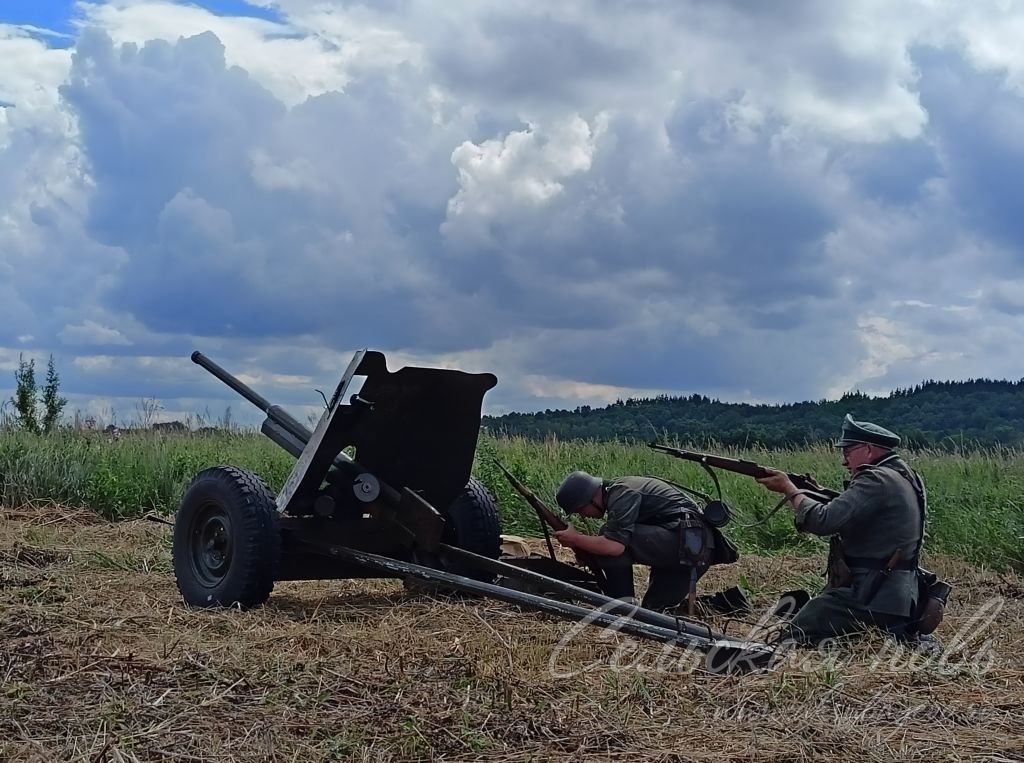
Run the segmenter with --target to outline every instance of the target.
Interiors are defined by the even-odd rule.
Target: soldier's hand
[[[772,491],[786,495],[790,495],[798,491],[786,473],[775,470],[767,470],[771,474],[756,480],[763,486]]]
[[[814,478],[811,474],[807,473],[802,476],[812,488],[818,490],[822,489],[822,487]]]
[[[563,546],[569,548],[574,548],[576,544],[576,540],[582,535],[573,527],[571,526],[564,530],[554,532],[554,534],[559,543]]]

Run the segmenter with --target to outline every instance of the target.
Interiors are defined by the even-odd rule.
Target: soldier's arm
[[[615,557],[624,553],[626,546],[603,535],[591,535],[580,533],[572,529],[555,533],[561,545],[578,550],[587,552],[594,555]]]
[[[846,490],[826,505],[805,497],[798,502],[794,514],[794,521],[798,530],[821,536],[832,535],[848,527],[870,519],[871,516],[883,502],[885,488],[880,476],[871,469],[864,469],[856,474]]]
[[[605,524],[601,534],[605,538],[620,544],[624,547],[630,543],[635,525],[638,518],[642,495],[637,491],[630,489],[616,490],[615,500],[609,500],[607,496],[608,504],[606,509]]]

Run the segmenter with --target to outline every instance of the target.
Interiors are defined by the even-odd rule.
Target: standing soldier
[[[822,594],[810,600],[797,614],[791,624],[793,639],[800,643],[815,644],[825,639],[863,631],[868,625],[880,628],[899,638],[910,636],[918,597],[917,566],[923,543],[927,493],[920,478],[894,451],[901,438],[891,431],[868,422],[857,422],[847,413],[836,447],[841,448],[843,463],[851,477],[844,492],[825,505],[801,494],[786,474],[778,472],[757,480],[770,490],[783,494],[793,507],[796,528],[803,532],[837,538],[840,546],[829,554],[828,584]]]

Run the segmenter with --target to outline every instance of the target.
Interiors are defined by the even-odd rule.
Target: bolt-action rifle
[[[502,472],[514,488],[529,504],[536,512],[540,521],[551,559],[556,559],[555,554],[548,530],[549,527],[557,532],[570,528],[570,524],[556,514],[523,483],[504,467],[498,460],[494,459],[494,463]],[[573,549],[578,562],[588,568],[597,580],[599,586],[604,590],[605,576],[603,569],[592,561],[588,553],[579,549]]]
[[[717,487],[718,481],[711,469],[716,468],[758,479],[770,476],[774,470],[751,461],[691,451],[651,442],[650,448],[679,458],[697,463],[710,473]],[[786,474],[801,493],[819,502],[826,503],[837,497],[840,492],[820,486],[810,475]]]
[[[568,528],[568,524],[548,508],[529,488],[506,469],[498,460],[494,458],[494,464],[501,470],[515,490],[525,499],[538,515],[550,557],[553,561],[556,557],[548,528],[552,528],[557,532]]]
[[[770,476],[774,470],[751,461],[692,451],[650,442],[649,447],[672,456],[700,464],[711,477],[721,498],[721,490],[718,479],[713,470],[716,468],[758,479]],[[829,550],[826,574],[830,585],[834,587],[848,584],[851,574],[843,554],[841,542],[838,536],[834,535],[829,538]],[[801,494],[821,503],[827,503],[840,495],[840,492],[820,485],[808,474],[802,475],[786,472],[787,476]],[[762,522],[766,520],[786,502],[784,498]]]
[[[494,463],[502,472],[514,488],[537,513],[543,524],[556,531],[568,530],[569,524],[557,515],[526,486],[502,465],[496,458]]]

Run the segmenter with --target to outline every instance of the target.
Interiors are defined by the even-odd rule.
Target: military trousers
[[[642,607],[661,611],[674,609],[682,603],[689,591],[706,569],[682,564],[680,558],[680,529],[653,525],[636,525],[624,553],[615,557],[591,555],[588,560],[605,571],[604,594],[614,598],[632,598],[636,595],[633,574],[633,564],[640,564],[650,567],[649,583],[642,601]]]
[[[909,635],[911,618],[871,611],[860,604],[851,588],[833,588],[813,598],[797,612],[790,624],[787,636],[799,644],[816,645],[827,639],[862,633],[870,628],[877,628],[897,638],[904,638]]]

